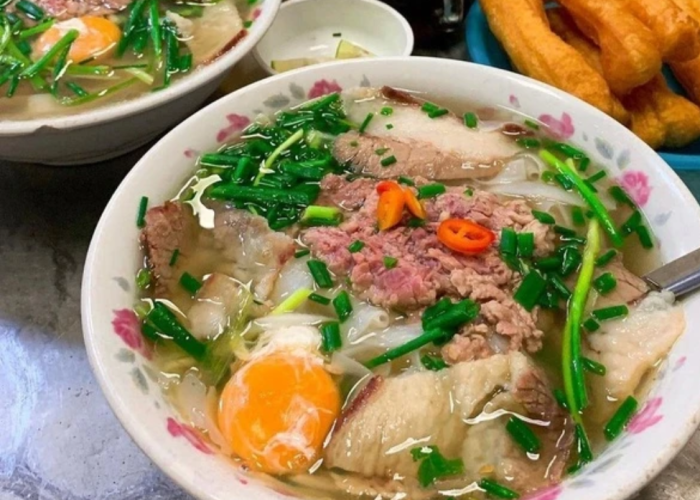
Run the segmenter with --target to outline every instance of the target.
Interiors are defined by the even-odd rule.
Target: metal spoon
[[[688,254],[665,265],[647,274],[643,278],[653,289],[670,291],[678,298],[695,290],[700,288],[700,249],[696,249]]]

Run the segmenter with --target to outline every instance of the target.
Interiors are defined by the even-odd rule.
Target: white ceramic
[[[140,198],[145,195],[156,205],[172,197],[194,168],[195,159],[200,152],[213,150],[261,111],[270,112],[314,96],[360,85],[388,85],[427,92],[428,96],[450,102],[466,98],[484,108],[507,107],[540,120],[554,132],[587,150],[595,163],[604,164],[643,209],[659,241],[663,261],[674,259],[700,246],[700,207],[679,178],[654,152],[629,131],[593,107],[558,90],[514,73],[457,61],[422,58],[393,58],[349,61],[310,68],[266,79],[225,97],[192,116],[156,144],[129,173],[109,203],[97,227],[86,262],[82,290],[82,321],[89,359],[107,399],[127,431],[160,468],[197,498],[209,500],[263,500],[285,498],[282,494],[260,484],[217,453],[193,429],[181,423],[153,381],[150,354],[139,335],[137,318],[130,310],[135,302],[134,276],[141,262],[135,218]],[[649,397],[624,434],[582,472],[535,498],[542,500],[623,500],[638,491],[674,457],[697,427],[700,414],[700,296],[692,296],[684,301],[688,330],[677,343],[664,364]],[[285,493],[285,486],[279,485],[275,489]]]
[[[242,2],[245,6],[244,19],[252,21],[245,37],[233,48],[208,65],[198,68],[191,74],[175,82],[165,90],[145,94],[135,99],[119,102],[73,115],[63,117],[16,121],[0,121],[0,160],[40,163],[54,165],[70,165],[92,163],[115,157],[137,148],[192,114],[219,85],[233,66],[254,47],[270,26],[279,9],[281,0],[258,0],[254,3]]]
[[[394,9],[377,0],[291,0],[283,4],[277,17],[272,25],[253,52],[260,65],[270,74],[278,73],[271,68],[271,61],[300,58],[334,57],[339,41],[345,39],[364,48],[374,55],[382,57],[410,55],[413,51],[414,39],[412,29],[404,17]]]

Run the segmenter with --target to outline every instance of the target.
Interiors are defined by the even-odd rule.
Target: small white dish
[[[254,55],[260,65],[270,74],[277,74],[271,64],[273,60],[286,60],[302,58],[333,59],[340,41],[346,40],[368,51],[376,57],[401,56],[410,56],[413,50],[414,42],[413,31],[404,17],[394,9],[383,3],[376,0],[292,0],[282,4],[278,16],[268,31],[254,50]]]

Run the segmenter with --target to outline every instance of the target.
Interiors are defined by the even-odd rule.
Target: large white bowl
[[[700,209],[691,194],[669,167],[637,137],[598,110],[558,90],[513,73],[462,62],[422,58],[393,58],[381,60],[359,60],[314,67],[265,80],[233,93],[192,116],[155,145],[132,170],[115,193],[97,227],[86,262],[82,293],[82,320],[89,358],[107,399],[128,432],[160,468],[192,494],[201,499],[260,500],[284,498],[285,487],[267,488],[218,454],[179,420],[153,380],[149,354],[140,339],[136,317],[129,311],[137,297],[133,278],[142,260],[138,249],[135,219],[140,197],[146,194],[154,205],[172,197],[192,171],[197,153],[216,149],[225,138],[261,111],[269,112],[325,92],[363,85],[388,85],[421,91],[449,102],[464,98],[485,108],[509,107],[547,123],[554,131],[587,149],[594,161],[605,165],[643,209],[660,241],[660,251],[665,262],[700,247]],[[624,434],[579,474],[566,480],[564,484],[535,497],[539,500],[623,500],[638,491],[674,457],[697,427],[700,414],[700,296],[684,300],[688,331],[676,344],[662,368],[649,397]]]
[[[230,69],[245,55],[249,53],[269,28],[279,9],[281,0],[259,0],[247,8],[246,18],[253,21],[245,37],[224,54],[208,65],[200,67],[164,90],[145,94],[137,98],[100,107],[68,116],[17,121],[3,121],[0,116],[0,160],[40,163],[54,165],[70,165],[92,163],[115,157],[135,149],[153,139],[159,134],[192,114],[221,83]]]

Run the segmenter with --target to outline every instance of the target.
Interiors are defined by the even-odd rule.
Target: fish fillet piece
[[[560,479],[567,461],[573,437],[569,416],[555,403],[543,374],[536,369],[524,354],[513,352],[507,355],[496,355],[483,360],[460,363],[439,372],[418,372],[387,379],[374,377],[343,412],[325,452],[325,465],[368,477],[393,478],[395,473],[404,477],[408,488],[416,481],[418,464],[412,460],[410,449],[424,445],[437,445],[442,454],[448,458],[462,457],[465,465],[465,474],[450,483],[460,483],[463,487],[490,471],[494,478],[523,493],[528,492]],[[504,428],[512,413],[520,414],[538,424],[533,426],[542,443],[541,455],[535,459],[528,458],[514,443]]]
[[[334,155],[342,162],[351,162],[358,172],[384,178],[400,176],[421,176],[438,180],[449,180],[490,177],[498,173],[504,162],[520,151],[513,139],[497,130],[485,131],[465,127],[461,119],[451,113],[432,120],[421,108],[421,103],[408,94],[388,87],[380,89],[358,89],[346,94],[344,100],[348,117],[358,123],[363,122],[369,113],[376,113],[363,133],[351,132],[337,137],[334,147]],[[392,112],[389,117],[375,112],[384,106],[391,106]],[[380,161],[393,155],[397,162],[383,167]]]
[[[552,85],[574,95],[620,121],[625,121],[625,116],[605,79],[586,62],[585,58],[551,31],[547,23],[542,4],[536,4],[530,0],[511,0],[507,2],[500,0],[480,0],[491,30],[504,47],[516,69],[523,74]]]
[[[677,6],[673,0],[623,0],[630,11],[652,31],[656,38],[664,61],[684,61],[692,59],[700,55],[700,40],[699,36],[700,26],[689,14]]]
[[[631,309],[627,318],[601,323],[600,330],[587,336],[589,348],[588,356],[606,366],[606,373],[601,383],[591,384],[592,417],[602,422],[607,421],[625,398],[635,393],[645,375],[662,360],[685,329],[685,319],[682,307],[673,304],[673,294],[652,292],[636,306]]]
[[[661,56],[654,33],[645,26],[627,7],[622,0],[561,0],[560,4],[566,8],[583,32],[594,40],[601,50],[601,64],[604,76],[610,87],[616,95],[625,95],[634,88],[644,84],[660,72],[662,64]]]

